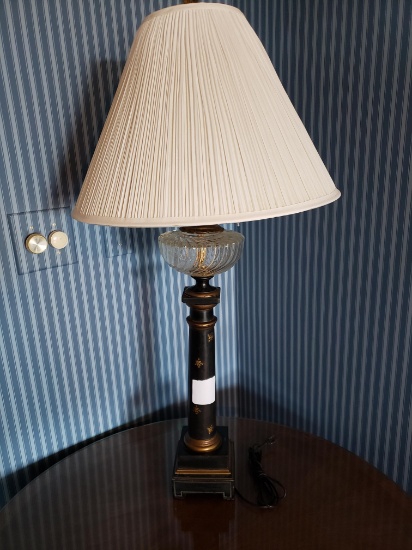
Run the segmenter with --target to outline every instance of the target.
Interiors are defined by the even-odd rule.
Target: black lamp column
[[[201,278],[196,277],[194,286],[186,287],[181,300],[190,307],[190,315],[186,318],[189,325],[189,396],[188,429],[184,437],[185,445],[192,451],[205,453],[214,451],[220,447],[222,438],[216,428],[215,375],[215,344],[214,329],[217,319],[213,314],[213,308],[220,302],[220,288],[209,285],[210,277]]]

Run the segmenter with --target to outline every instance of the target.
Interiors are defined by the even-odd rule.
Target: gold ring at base
[[[221,446],[222,440],[221,436],[217,431],[212,438],[204,440],[195,439],[191,438],[187,431],[184,437],[184,442],[187,448],[195,452],[204,453],[212,452],[216,450]]]

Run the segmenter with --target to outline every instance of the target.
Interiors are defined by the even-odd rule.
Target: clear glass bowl
[[[186,228],[165,233],[159,236],[159,248],[164,259],[170,266],[178,271],[194,277],[211,277],[229,270],[239,259],[243,250],[244,236],[237,232],[213,226],[217,229],[207,228]]]

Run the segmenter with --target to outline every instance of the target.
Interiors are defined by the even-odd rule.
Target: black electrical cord
[[[276,436],[271,436],[260,445],[256,444],[249,448],[249,468],[257,489],[257,501],[253,502],[244,497],[236,487],[236,492],[242,500],[251,505],[266,509],[273,509],[280,501],[286,497],[286,490],[281,482],[274,478],[265,474],[261,463],[262,459],[262,449],[267,445],[272,445],[277,440]]]

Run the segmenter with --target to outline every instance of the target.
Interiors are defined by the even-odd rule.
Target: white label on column
[[[215,402],[215,376],[206,380],[192,380],[192,403],[199,405],[206,405],[211,404]]]

